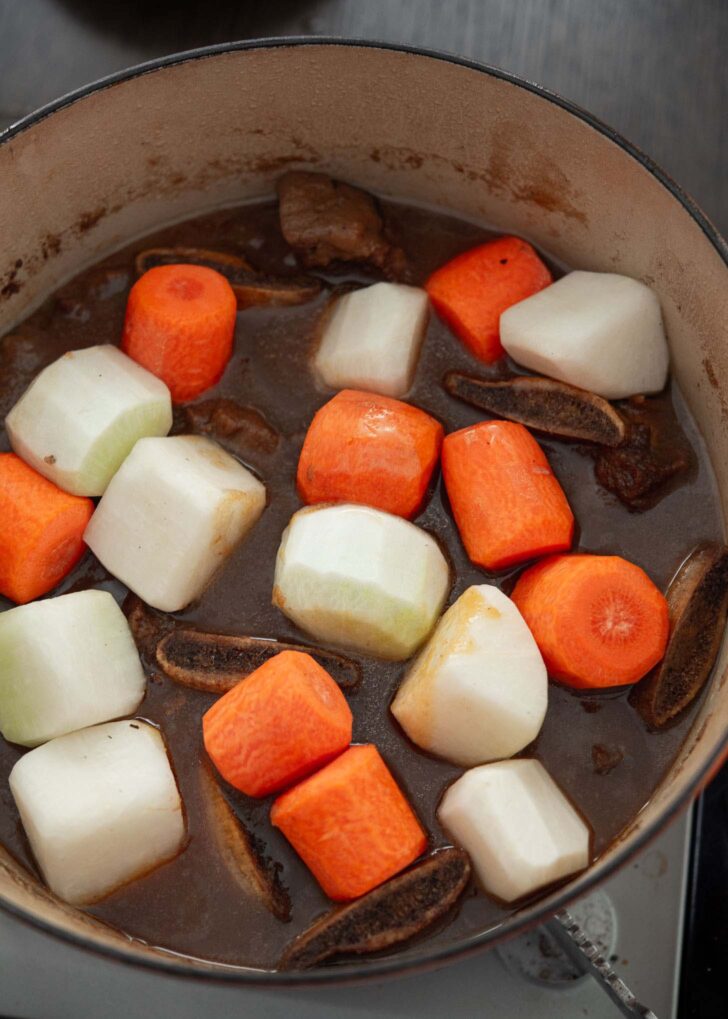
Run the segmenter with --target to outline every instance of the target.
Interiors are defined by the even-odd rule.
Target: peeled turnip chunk
[[[322,338],[314,359],[314,369],[325,385],[337,389],[351,387],[395,397],[404,395],[411,385],[428,316],[428,300],[426,292],[419,288],[394,283],[378,283],[345,295],[337,299],[325,324]]]
[[[332,506],[306,508],[294,514],[283,536],[277,557],[273,601],[296,624],[320,640],[384,658],[399,660],[409,657],[426,638],[440,612],[449,587],[449,567],[436,541],[427,533],[403,519],[369,507],[345,504]]]
[[[668,351],[658,298],[650,288],[635,279],[615,274],[577,271],[570,273],[550,286],[509,308],[500,317],[500,337],[505,350],[517,362],[535,371],[611,399],[660,391],[667,381]]]
[[[141,439],[113,479],[86,529],[84,539],[105,567],[148,604],[163,611],[178,611],[200,595],[220,566],[261,515],[266,501],[264,484],[213,441],[196,435]]]
[[[505,902],[514,901],[586,867],[589,862],[590,833],[588,827],[541,764],[533,759],[518,759],[488,764],[466,772],[447,790],[438,810],[438,818],[446,829],[469,854],[473,865],[486,891]]]
[[[442,617],[429,641],[411,667],[392,704],[392,712],[413,742],[427,751],[466,767],[512,756],[532,741],[541,729],[547,706],[547,672],[536,644],[516,605],[493,585],[469,587]]]
[[[141,702],[145,688],[145,678],[135,643],[126,619],[110,593],[96,590],[87,590],[16,607],[0,614],[0,729],[6,740],[28,746],[34,746],[71,731],[132,713]]]
[[[6,417],[6,428],[13,450],[37,471],[65,490],[78,495],[97,496],[103,494],[110,480],[140,437],[166,435],[172,424],[171,396],[166,385],[115,347],[103,345],[66,353],[42,371]]]
[[[119,886],[147,872],[175,856],[184,843],[185,829],[182,805],[160,731],[143,722],[124,720],[96,726],[62,736],[28,753],[17,762],[10,775],[9,784],[37,862],[52,892],[73,905],[87,904],[101,898]]]

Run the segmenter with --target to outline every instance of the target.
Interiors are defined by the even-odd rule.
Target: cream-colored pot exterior
[[[728,259],[725,246],[686,199],[651,170],[647,162],[587,116],[524,82],[446,58],[373,46],[327,42],[283,43],[222,47],[147,66],[63,100],[6,133],[0,145],[0,334],[7,330],[64,279],[138,235],[177,219],[272,192],[275,178],[288,167],[315,167],[392,197],[439,206],[528,237],[576,267],[635,275],[657,289],[664,311],[675,372],[707,440],[724,502],[728,506]],[[294,979],[317,981],[382,972],[441,959],[518,929],[580,892],[628,856],[694,794],[727,745],[728,695],[724,650],[718,674],[671,774],[619,841],[587,873],[497,930],[435,952],[423,943],[396,959],[357,964]],[[168,970],[232,979],[285,980],[284,976],[192,963],[136,944],[54,900],[0,850],[0,904],[68,938]]]

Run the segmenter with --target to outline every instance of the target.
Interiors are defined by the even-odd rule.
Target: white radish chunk
[[[438,810],[438,819],[455,841],[468,852],[475,870],[486,891],[502,901],[511,902],[587,867],[589,863],[590,833],[588,827],[540,762],[532,759],[517,759],[488,764],[467,771],[447,790]]]
[[[547,672],[536,643],[515,604],[494,586],[484,585],[469,587],[442,617],[428,642],[410,668],[392,704],[391,711],[412,741],[427,751],[466,767],[512,756],[535,739],[543,723],[547,706]]]
[[[135,643],[126,619],[110,593],[96,590],[85,590],[20,606],[0,613],[0,730],[7,741],[27,746],[34,746],[73,730],[130,714],[136,710],[144,696],[146,681]]]
[[[141,439],[112,480],[85,531],[84,539],[104,566],[149,605],[166,612],[178,611],[200,596],[209,581],[261,515],[266,499],[264,484],[213,441],[198,435]]]
[[[109,482],[138,439],[147,436],[164,436],[172,426],[172,408],[170,392],[165,384],[114,346],[103,345],[66,353],[42,371],[6,417],[6,428],[13,450],[32,467],[64,490],[77,495],[96,496],[103,494]]]
[[[666,383],[669,357],[658,298],[648,286],[634,279],[616,274],[577,271],[568,274],[550,286],[507,309],[500,317],[500,336],[503,347],[515,361],[531,370],[595,393],[610,400],[661,390]]]
[[[160,731],[141,721],[123,720],[84,729],[53,740],[23,756],[14,766],[8,781],[32,849],[45,880],[56,895],[75,906],[94,902],[123,884],[146,873],[179,853],[186,835],[182,804]]]
[[[273,603],[306,632],[323,641],[387,659],[400,660],[409,657],[426,638],[442,608],[449,586],[449,567],[435,539],[406,520],[369,507],[346,504],[334,506],[308,507],[295,513],[283,535],[276,562]]]
[[[314,358],[314,369],[324,384],[332,388],[357,388],[393,397],[400,397],[408,391],[411,385],[428,316],[428,298],[425,291],[416,287],[382,282],[355,291],[337,299],[326,320],[320,344]]]

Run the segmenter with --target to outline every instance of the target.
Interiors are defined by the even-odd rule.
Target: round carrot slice
[[[664,656],[669,630],[667,600],[642,569],[620,557],[580,554],[551,557],[525,571],[513,591],[512,598],[532,631],[551,677],[575,688],[594,688],[620,686],[638,681]]]
[[[218,381],[231,355],[236,317],[237,302],[230,283],[219,273],[207,267],[187,264],[157,266],[143,274],[132,288],[128,300],[121,347],[131,357],[166,383],[176,403],[193,399]]]

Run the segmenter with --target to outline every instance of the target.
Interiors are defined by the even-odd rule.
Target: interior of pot
[[[0,145],[0,333],[5,332],[66,278],[140,234],[186,216],[271,193],[276,177],[287,167],[313,167],[399,199],[440,207],[531,239],[558,258],[579,268],[625,273],[649,283],[660,295],[672,353],[673,369],[709,447],[724,506],[728,500],[728,348],[724,335],[728,314],[728,270],[725,247],[644,163],[588,119],[530,87],[452,60],[379,47],[311,42],[297,45],[245,45],[174,60],[103,85],[27,121]],[[584,888],[626,857],[690,796],[726,743],[728,706],[724,647],[717,676],[673,770],[628,829],[591,870],[534,907],[525,908],[501,929],[440,951],[441,957],[514,930]],[[8,907],[67,936],[171,969],[253,977],[256,971],[231,970],[158,952],[115,932],[53,899],[0,849],[0,898]],[[433,957],[425,942],[398,958],[311,974],[313,980],[394,969]]]

